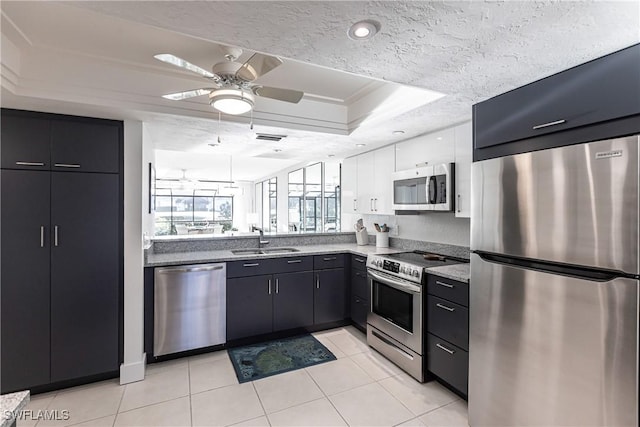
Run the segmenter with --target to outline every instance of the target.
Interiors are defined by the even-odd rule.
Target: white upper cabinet
[[[472,152],[472,123],[468,122],[454,128],[455,132],[455,161],[456,165],[455,174],[455,190],[456,194],[455,207],[455,216],[469,218],[471,210],[471,174]]]
[[[392,175],[395,170],[395,147],[393,145],[374,151],[374,174],[373,178],[374,187],[372,192],[373,196],[373,213],[384,215],[394,215],[393,204],[393,192]]]
[[[341,200],[342,212],[347,213],[352,213],[357,212],[357,157],[351,157],[344,160],[342,164],[341,189]]]
[[[352,213],[390,215],[394,213],[392,206],[392,174],[395,169],[395,146],[390,146],[350,158],[345,159],[342,168],[342,212],[347,213]]]
[[[454,162],[455,156],[455,133],[454,128],[449,128],[426,135],[424,135],[396,144],[396,158],[395,167],[396,171],[411,169],[428,165]]]

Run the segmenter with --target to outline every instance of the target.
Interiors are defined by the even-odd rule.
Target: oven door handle
[[[383,276],[369,269],[368,273],[372,279],[398,290],[415,294],[421,294],[421,287],[417,285],[406,283],[400,282],[389,277]]]

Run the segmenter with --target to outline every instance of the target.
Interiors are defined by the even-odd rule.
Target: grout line
[[[127,390],[128,386],[129,385],[124,385],[124,389],[122,392],[118,405],[114,419],[112,425],[112,427],[114,427],[117,419],[120,412],[120,408],[124,399],[124,396]]]
[[[266,410],[258,392],[256,387],[255,386],[255,381],[250,381],[251,384],[258,399],[260,404],[263,411],[264,416],[268,418],[266,419],[269,420],[267,414]],[[271,424],[268,420],[269,424],[270,426]]]

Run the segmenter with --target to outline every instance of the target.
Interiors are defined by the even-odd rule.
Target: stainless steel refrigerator
[[[469,420],[471,426],[590,426],[638,426],[638,375],[639,199],[639,135],[538,151],[475,162],[472,167],[471,277],[470,282]]]

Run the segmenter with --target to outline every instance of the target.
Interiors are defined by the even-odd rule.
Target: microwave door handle
[[[437,177],[435,176],[430,176],[428,182],[428,203],[431,204],[435,204],[437,200]]]

